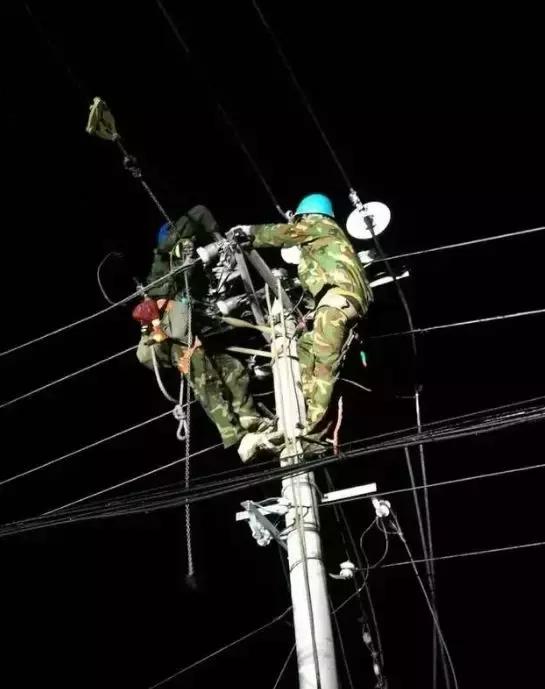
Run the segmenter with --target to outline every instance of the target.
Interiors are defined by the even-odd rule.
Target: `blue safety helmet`
[[[312,214],[310,213],[325,215],[333,218],[334,216],[332,204],[331,200],[326,196],[322,194],[311,194],[304,197],[300,202],[294,214],[295,215]]]
[[[165,222],[159,229],[157,235],[157,243],[159,246],[164,243],[167,239],[169,235],[170,231],[170,222]]]

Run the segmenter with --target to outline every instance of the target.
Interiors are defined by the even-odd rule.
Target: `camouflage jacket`
[[[372,292],[365,275],[363,267],[354,249],[343,231],[334,220],[321,215],[311,214],[303,217],[294,223],[284,224],[265,224],[251,226],[254,237],[253,245],[255,248],[266,247],[291,247],[299,244],[301,251],[301,258],[297,268],[301,284],[316,298],[320,298],[329,289],[350,298],[360,307],[362,315],[366,312],[372,299]]]
[[[172,254],[176,246],[180,245],[182,249],[205,245],[220,237],[218,225],[209,210],[203,206],[195,206],[185,215],[178,219],[166,238],[154,250],[154,257],[146,283],[150,283],[165,275],[172,269],[181,264]],[[162,282],[148,290],[148,295],[154,298],[171,298],[177,293],[183,290],[184,282],[183,272],[171,278]],[[198,296],[206,291],[208,283],[202,270],[191,269],[190,274],[193,296]]]

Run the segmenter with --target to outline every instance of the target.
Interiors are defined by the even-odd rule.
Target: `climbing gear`
[[[196,336],[193,344],[188,346],[181,355],[179,359],[178,365],[178,369],[182,374],[189,375],[190,369],[190,364],[191,358],[195,350],[202,345],[202,344],[198,337]]]
[[[328,216],[334,219],[334,214],[331,200],[326,196],[322,194],[312,194],[304,197],[300,202],[293,216],[308,214],[318,214]]]

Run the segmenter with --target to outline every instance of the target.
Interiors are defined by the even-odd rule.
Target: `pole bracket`
[[[266,546],[270,544],[273,539],[284,549],[287,551],[287,547],[282,537],[281,533],[269,519],[267,515],[275,514],[281,516],[285,516],[289,508],[289,504],[287,500],[279,498],[277,502],[266,506],[263,506],[250,500],[240,503],[245,511],[236,513],[236,521],[248,521],[252,534],[254,538],[260,546]]]

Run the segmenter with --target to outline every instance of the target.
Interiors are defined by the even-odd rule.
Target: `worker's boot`
[[[269,428],[263,431],[247,433],[241,440],[238,450],[239,455],[242,462],[246,463],[259,457],[270,456],[278,456],[282,450],[284,437],[283,432],[275,429],[274,426],[269,426]]]
[[[239,414],[240,427],[249,432],[261,432],[272,429],[276,422],[272,419],[257,415],[245,415]]]

